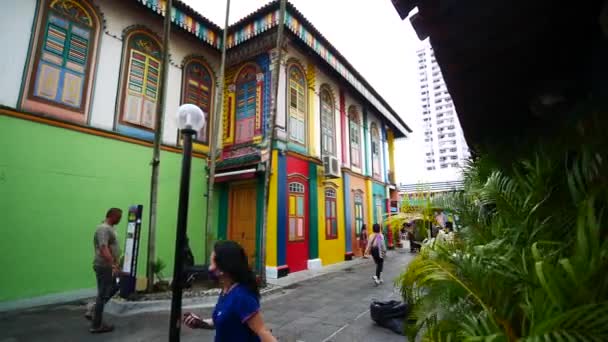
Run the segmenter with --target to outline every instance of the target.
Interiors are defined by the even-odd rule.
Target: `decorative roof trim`
[[[385,101],[378,98],[374,91],[361,76],[350,70],[355,70],[338,51],[322,36],[315,34],[315,30],[310,23],[306,22],[306,19],[294,8],[296,15],[291,14],[288,10],[285,17],[285,22],[286,28],[290,31],[310,48],[345,79],[349,83],[385,117],[390,121],[392,125],[398,129],[403,136],[412,131],[397,116],[395,112],[391,110],[389,106],[384,103]],[[303,18],[303,21],[297,17]],[[308,27],[312,27],[311,31]]]
[[[232,25],[229,29],[229,32],[227,36],[227,49],[229,49],[236,46],[277,26],[279,18],[279,9],[265,14],[261,17],[254,18],[252,17],[250,22]],[[234,29],[237,25],[241,27]]]
[[[221,48],[221,36],[222,30],[210,21],[185,4],[180,1],[174,1],[174,5],[171,12],[171,19],[173,23],[213,47],[217,49]],[[163,17],[165,16],[166,0],[135,0]]]
[[[397,129],[398,135],[406,136],[412,131],[391,107],[337,50],[292,4],[288,3],[284,24],[286,28],[298,38],[330,66],[341,76],[384,117]],[[228,28],[227,45],[228,49],[235,47],[277,26],[279,18],[278,0],[274,0],[240,20]],[[221,29],[211,22],[180,1],[174,0],[177,6],[186,10],[179,9],[174,6],[172,12],[172,21],[176,24],[218,50],[221,46]],[[164,16],[164,9],[167,0],[136,0],[140,3]]]
[[[358,92],[383,116],[394,126],[403,137],[412,131],[398,115],[341,54],[329,42],[292,4],[288,2],[284,23],[286,28],[304,43],[349,83]],[[247,16],[230,27],[227,42],[227,48],[232,48],[277,26],[279,14],[278,6],[279,2],[275,0]]]

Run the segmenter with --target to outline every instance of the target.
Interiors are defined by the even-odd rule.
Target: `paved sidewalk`
[[[280,341],[328,342],[333,341],[361,342],[366,341],[405,341],[405,338],[375,325],[369,317],[369,305],[372,299],[398,299],[399,295],[392,282],[405,268],[413,256],[402,250],[398,252],[391,252],[385,262],[385,276],[386,283],[377,287],[372,284],[371,276],[375,267],[371,260],[357,260],[344,266],[336,266],[331,273],[316,274],[314,278],[300,282],[288,284],[281,292],[270,295],[263,300],[262,311],[266,321]],[[145,341],[156,342],[167,341],[169,311],[164,311],[119,317],[107,315],[107,320],[116,326],[116,331],[109,334],[95,336],[88,333],[88,322],[83,319],[84,308],[79,305],[62,305],[0,314],[0,342],[53,341],[69,342],[76,341],[127,341],[132,342]],[[192,330],[185,328],[182,332],[182,341],[213,341],[213,331]],[[192,310],[204,316],[210,315],[211,308]]]
[[[272,285],[283,287],[288,287],[294,284],[332,273],[338,272],[347,269],[356,267],[370,262],[368,259],[359,258],[355,258],[352,260],[329,265],[318,269],[299,271],[301,272],[291,273],[284,277],[276,279],[267,279],[267,282]]]

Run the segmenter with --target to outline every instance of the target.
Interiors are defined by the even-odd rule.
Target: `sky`
[[[390,0],[289,0],[340,52],[391,106],[404,120],[414,132],[409,138],[397,141],[395,148],[396,175],[397,183],[416,183],[424,177],[424,159],[419,116],[420,106],[416,51],[422,45],[408,20],[401,20]],[[219,26],[224,27],[226,5],[226,1],[210,0],[184,0],[187,4]],[[268,0],[231,0],[229,23],[233,23],[268,3]]]

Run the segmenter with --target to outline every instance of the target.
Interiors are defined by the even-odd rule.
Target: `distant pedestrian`
[[[277,342],[265,324],[260,309],[260,294],[255,275],[250,269],[245,251],[238,243],[231,241],[222,241],[216,243],[210,258],[211,262],[209,269],[210,273],[216,275],[220,281],[222,289],[211,319],[203,319],[196,315],[191,313],[184,314],[184,324],[193,329],[216,329],[215,342],[222,342],[240,341],[245,342],[253,341],[270,342]]]
[[[445,228],[439,231],[439,232],[436,239],[438,243],[453,242],[454,238],[453,227],[453,223],[448,221]]]
[[[386,255],[386,246],[383,235],[381,232],[381,228],[379,224],[373,224],[373,234],[369,238],[366,249],[365,255],[369,255],[371,254],[373,258],[376,265],[376,271],[374,276],[372,277],[376,285],[383,283],[381,275],[383,269],[383,265],[384,259]]]
[[[120,250],[115,227],[121,220],[122,216],[122,210],[117,208],[110,208],[107,213],[105,219],[96,229],[93,240],[94,244],[95,255],[93,265],[96,276],[97,284],[97,296],[95,304],[91,307],[91,311],[87,312],[84,316],[92,320],[91,333],[104,333],[113,331],[114,327],[103,323],[103,315],[104,305],[115,295],[119,288],[116,282],[116,278],[119,273],[119,266]]]
[[[365,252],[365,251],[367,247],[368,239],[368,235],[367,231],[366,226],[364,223],[361,227],[361,231],[359,235],[359,247],[362,252],[364,258],[366,257]]]

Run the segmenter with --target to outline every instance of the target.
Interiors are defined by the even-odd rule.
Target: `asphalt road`
[[[393,285],[393,281],[405,268],[412,257],[409,253],[401,250],[397,252],[390,252],[385,262],[384,284],[376,287],[371,280],[375,266],[371,260],[365,264],[328,274],[290,286],[280,293],[265,299],[262,305],[262,310],[265,320],[279,341],[290,341],[321,342],[406,341],[405,337],[397,335],[374,324],[369,315],[369,305],[372,300],[399,299],[398,291]],[[83,307],[78,305],[63,305],[57,306],[0,314],[0,342],[51,341],[147,341],[154,342],[167,341],[169,312],[148,313],[124,317],[106,317],[107,321],[115,325],[116,331],[102,335],[92,335],[88,333],[88,322],[83,319]],[[183,328],[181,341],[213,341],[213,332]],[[206,317],[210,313],[210,309],[204,309],[196,312]]]

